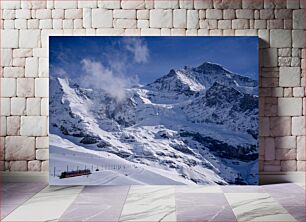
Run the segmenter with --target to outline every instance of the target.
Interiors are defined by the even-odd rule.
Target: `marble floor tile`
[[[0,216],[1,220],[11,213],[14,209],[18,207],[18,205],[1,205],[0,208],[1,218]]]
[[[175,192],[178,193],[222,193],[220,186],[192,186],[186,185],[188,186],[175,186]]]
[[[0,189],[1,192],[4,193],[36,193],[40,191],[44,188],[47,187],[47,184],[42,182],[37,182],[33,183],[5,183],[1,184]]]
[[[175,190],[174,186],[131,186],[130,190],[127,197],[126,202],[124,206],[120,217],[120,221],[137,221],[141,222],[146,221],[154,222],[160,221],[160,222],[164,221],[171,222],[176,221],[175,206]]]
[[[261,221],[259,222],[266,221],[279,221],[277,222],[284,221],[288,222],[291,221],[296,221],[287,211],[287,210],[274,200],[269,194],[265,193],[225,193],[225,195],[238,221]]]
[[[68,187],[56,187],[48,186],[17,208],[11,213],[6,217],[5,217],[3,221],[52,221],[56,220],[60,217],[73,201],[81,191],[83,188],[82,186]]]
[[[85,187],[83,190],[74,201],[72,205],[67,209],[63,215],[58,221],[104,221],[111,222],[118,221],[124,204],[129,190],[129,186],[123,187],[119,187],[116,186],[112,187]]]
[[[300,222],[304,222],[306,221],[305,212],[305,207],[304,205],[302,206],[284,206],[284,207],[296,220]]]
[[[28,200],[36,194],[19,193],[11,193],[13,192],[7,193],[6,192],[1,195],[1,205],[15,205],[17,206],[23,203]]]
[[[177,221],[185,222],[188,221],[226,221],[233,222],[237,220],[223,193],[176,193],[176,209]]]
[[[305,193],[270,193],[270,194],[273,198],[275,200],[280,203],[280,204],[284,206],[284,205],[293,206],[305,206]]]
[[[276,184],[266,185],[262,186],[264,190],[268,193],[302,193],[306,190],[294,183],[283,183],[281,184]]]
[[[252,186],[242,185],[244,186],[236,185],[227,185],[225,186],[221,186],[222,191],[225,193],[263,193],[265,192],[261,186],[255,186],[257,185]]]

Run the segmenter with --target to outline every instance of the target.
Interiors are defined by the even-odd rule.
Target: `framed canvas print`
[[[258,37],[78,37],[50,37],[50,87],[49,116],[50,144],[49,179],[50,185],[121,185],[144,184],[156,185],[205,184],[258,184]]]

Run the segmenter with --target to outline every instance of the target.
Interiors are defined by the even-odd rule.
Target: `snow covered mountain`
[[[51,135],[50,146],[50,174],[60,173],[68,167],[72,168],[85,165],[103,169],[95,172],[86,179],[77,182],[84,184],[211,184],[256,184],[258,180],[257,169],[258,152],[257,148],[258,126],[258,82],[247,77],[232,73],[219,65],[206,62],[195,68],[187,67],[177,70],[171,70],[168,74],[145,86],[136,86],[126,90],[126,100],[119,102],[113,98],[102,89],[85,89],[67,79],[55,78],[50,78],[50,131]],[[75,179],[59,180],[55,175],[49,179],[52,184],[65,184],[75,182]]]

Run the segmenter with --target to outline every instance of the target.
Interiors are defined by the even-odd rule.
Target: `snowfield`
[[[55,185],[71,184],[90,185],[177,184],[258,184],[258,98],[257,94],[258,82],[249,78],[232,73],[219,65],[210,63],[204,63],[200,66],[195,68],[185,68],[178,70],[171,70],[168,74],[145,86],[136,86],[130,89],[126,89],[126,99],[119,102],[102,90],[85,89],[69,79],[55,78],[50,78],[50,173],[49,182]],[[88,169],[92,172],[87,176],[82,176],[60,179],[61,172]]]

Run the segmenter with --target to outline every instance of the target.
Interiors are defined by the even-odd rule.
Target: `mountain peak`
[[[214,63],[209,62],[205,62],[196,68],[199,68],[197,69],[205,70],[209,70],[222,71],[226,71],[221,65]]]

